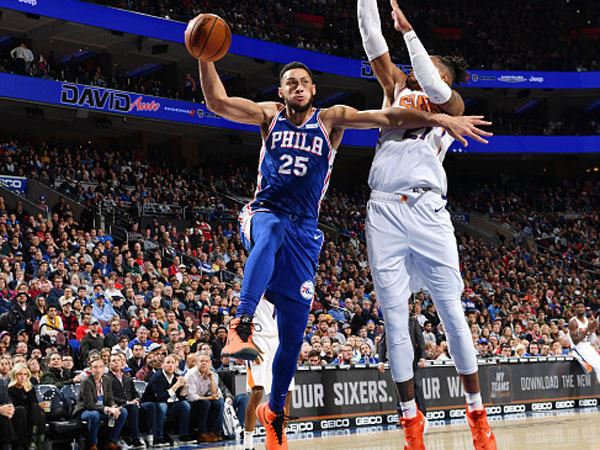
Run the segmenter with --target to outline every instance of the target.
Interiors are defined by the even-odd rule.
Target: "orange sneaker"
[[[221,354],[235,359],[250,360],[250,361],[255,360],[258,356],[258,351],[256,347],[252,342],[253,331],[254,327],[251,316],[244,314],[240,317],[234,319],[230,322],[226,345],[222,349]]]
[[[422,412],[418,410],[416,417],[409,419],[401,418],[400,422],[404,430],[405,438],[404,450],[425,450],[424,442],[423,438],[425,429],[426,419]]]
[[[286,416],[282,413],[277,414],[271,411],[268,405],[268,402],[263,402],[256,408],[256,413],[258,420],[262,423],[266,430],[266,437],[265,446],[266,450],[287,450],[288,448],[287,438],[285,434]]]
[[[473,437],[473,445],[475,450],[497,450],[497,446],[494,434],[492,432],[487,420],[487,414],[485,410],[468,412],[468,405],[466,414],[468,423],[471,429]]]

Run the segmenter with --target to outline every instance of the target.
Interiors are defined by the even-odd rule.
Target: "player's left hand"
[[[493,136],[493,133],[482,130],[476,126],[481,125],[491,125],[491,122],[483,120],[483,116],[447,116],[442,119],[444,123],[444,127],[450,135],[459,141],[463,145],[467,147],[468,143],[465,137],[469,137],[481,143],[487,144],[489,142],[481,136]]]
[[[402,32],[403,34],[413,30],[411,25],[406,18],[403,12],[398,5],[396,0],[390,0],[391,8],[392,6],[392,11],[391,15],[394,22],[394,28],[398,31]]]

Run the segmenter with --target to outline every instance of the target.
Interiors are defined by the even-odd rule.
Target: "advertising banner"
[[[2,6],[11,9],[69,21],[183,44],[185,23],[75,0],[3,0]],[[313,70],[344,76],[359,78],[372,78],[373,75],[368,61],[339,57],[255,39],[233,34],[230,53],[286,64],[294,60],[302,61]],[[600,72],[542,72],[520,71],[485,71],[473,70],[469,80],[463,87],[539,88],[578,89],[591,89],[600,87]],[[404,70],[408,70],[410,66],[399,66]]]
[[[0,185],[16,193],[21,194],[25,194],[27,187],[27,178],[23,177],[10,176],[6,175],[0,175]]]
[[[151,119],[252,132],[259,132],[259,127],[230,121],[211,112],[203,105],[195,103],[85,85],[0,73],[0,97],[8,98],[121,115],[129,115]],[[493,136],[487,145],[470,140],[469,147],[464,147],[456,140],[450,147],[449,152],[466,153],[589,153],[600,152],[600,136]],[[374,148],[378,137],[378,130],[346,130],[341,145]]]
[[[295,376],[296,387],[292,394],[291,415],[300,419],[290,425],[293,431],[312,431],[354,427],[397,424],[398,420],[395,387],[388,370],[382,375],[376,368],[368,367],[339,368],[334,366],[315,369],[299,368]],[[498,364],[480,364],[479,371],[481,390],[484,404],[489,415],[533,413],[539,414],[557,410],[597,407],[600,396],[600,386],[594,373],[585,373],[577,361],[519,362],[515,361]],[[427,404],[427,415],[430,420],[465,419],[465,396],[460,379],[453,365],[433,365],[420,370],[419,377],[424,397]]]

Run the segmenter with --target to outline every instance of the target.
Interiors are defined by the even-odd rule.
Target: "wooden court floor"
[[[583,412],[556,416],[494,421],[492,425],[498,444],[498,449],[505,450],[600,450],[600,412]],[[396,430],[374,431],[367,428],[356,433],[340,436],[317,437],[289,440],[289,450],[340,450],[347,449],[394,450],[403,449],[403,432],[400,428]],[[472,450],[472,445],[470,428],[465,424],[432,427],[425,439],[426,450]],[[243,446],[238,444],[224,447],[204,446],[200,449],[242,450]],[[264,450],[264,444],[257,444],[255,450]]]

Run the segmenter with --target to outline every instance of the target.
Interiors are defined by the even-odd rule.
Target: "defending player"
[[[423,434],[425,418],[416,408],[414,392],[413,351],[408,330],[408,299],[411,293],[425,286],[429,291],[444,325],[455,364],[462,381],[467,399],[467,418],[472,431],[475,450],[497,448],[482,404],[475,351],[460,302],[463,286],[454,231],[446,205],[447,178],[442,163],[446,152],[453,139],[442,127],[382,127],[369,177],[369,184],[372,190],[367,210],[366,231],[369,258],[378,300],[384,314],[391,371],[400,396],[405,434],[405,450],[424,450]],[[431,111],[442,111],[458,116],[464,112],[464,103],[459,94],[451,89],[452,83],[464,81],[465,71],[459,59],[429,56],[395,1],[391,0],[395,28],[403,34],[409,52],[413,70],[407,77],[392,61],[383,35],[376,0],[358,0],[358,20],[364,47],[375,75],[384,90],[384,105]]]
[[[272,367],[279,340],[274,304],[263,298],[257,305],[253,322],[255,326],[253,337],[253,342],[261,352],[259,358],[253,361],[247,361],[247,388],[250,393],[250,399],[247,406],[245,416],[244,450],[250,450],[254,449],[253,434],[256,423],[256,409],[265,394],[270,395],[272,380]],[[289,386],[285,406],[285,415],[289,414],[290,393],[296,387],[293,378]]]
[[[314,273],[324,236],[317,227],[319,207],[328,186],[334,158],[345,128],[366,128],[387,127],[416,128],[426,126],[443,126],[460,139],[465,135],[486,142],[481,136],[490,134],[476,128],[477,124],[487,124],[480,117],[462,118],[398,108],[361,112],[346,106],[336,106],[321,110],[312,107],[316,89],[311,71],[303,64],[296,62],[289,63],[281,70],[279,94],[284,103],[272,102],[257,103],[247,99],[228,96],[213,63],[199,62],[201,84],[206,103],[210,110],[230,120],[260,126],[263,144],[260,155],[255,198],[242,209],[240,221],[244,243],[251,251],[246,263],[240,302],[235,319],[231,322],[227,342],[222,352],[236,358],[254,360],[258,353],[252,342],[252,318],[262,294],[274,302],[280,341],[273,365],[273,381],[270,400],[258,406],[256,414],[267,430],[266,445],[267,450],[286,448],[284,404],[290,382],[295,371],[314,290]]]
[[[586,371],[594,370],[596,374],[599,384],[600,382],[600,356],[593,345],[597,341],[596,331],[599,325],[598,321],[594,319],[589,320],[585,313],[586,309],[585,304],[581,299],[577,299],[574,304],[576,316],[569,321],[569,338],[573,352],[573,356],[579,361]]]

